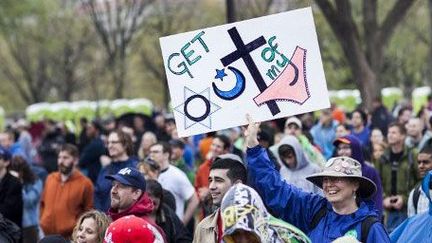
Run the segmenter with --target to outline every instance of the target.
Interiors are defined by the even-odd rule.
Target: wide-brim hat
[[[341,157],[335,157],[328,160],[324,168],[324,171],[307,176],[306,179],[322,189],[323,183],[323,177],[336,177],[351,178],[356,179],[359,183],[358,193],[361,198],[367,199],[373,196],[376,192],[377,188],[374,182],[366,177],[362,176],[361,165],[358,161],[352,158],[343,156]]]

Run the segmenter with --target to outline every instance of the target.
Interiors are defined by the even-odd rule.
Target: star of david
[[[207,88],[202,91],[197,93],[187,87],[184,87],[184,102],[174,108],[174,110],[180,113],[184,116],[184,123],[185,129],[187,129],[194,125],[198,123],[207,128],[211,130],[212,126],[211,115],[215,112],[222,108],[211,101],[210,92],[210,88]],[[194,100],[199,98],[200,102],[193,102],[197,105],[202,105],[205,109],[205,113],[198,116],[192,116],[190,110],[194,108],[189,103]]]

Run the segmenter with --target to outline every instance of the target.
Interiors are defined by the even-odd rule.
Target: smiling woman
[[[362,242],[390,242],[384,227],[379,221],[374,204],[367,200],[376,192],[376,185],[369,179],[363,176],[360,162],[349,157],[335,157],[328,160],[324,167],[323,172],[313,174],[305,178],[324,190],[324,197],[317,194],[308,193],[282,180],[280,174],[274,169],[265,149],[259,146],[257,138],[259,123],[254,123],[248,116],[249,126],[245,133],[248,147],[247,154],[249,182],[258,192],[272,212],[281,219],[294,225],[307,234],[313,242],[331,242],[342,236],[352,236]]]

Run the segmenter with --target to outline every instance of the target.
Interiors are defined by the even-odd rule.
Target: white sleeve
[[[411,217],[415,215],[415,211],[413,203],[413,194],[415,189],[412,189],[410,193],[408,198],[407,205],[407,213],[408,217]]]
[[[195,189],[187,177],[183,172],[178,178],[179,180],[179,185],[181,189],[181,197],[186,201],[190,199],[194,194],[195,193]]]

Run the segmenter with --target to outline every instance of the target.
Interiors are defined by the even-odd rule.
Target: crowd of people
[[[399,106],[390,113],[377,98],[371,111],[358,108],[351,112],[345,112],[334,105],[328,109],[261,123],[253,122],[253,114],[248,115],[249,125],[185,138],[178,138],[174,119],[169,114],[157,113],[150,120],[136,114],[130,122],[112,119],[88,121],[82,118],[79,131],[72,132],[66,123],[48,120],[31,124],[22,119],[12,122],[0,135],[0,242],[84,242],[89,243],[114,242],[358,242],[395,242],[414,229],[408,226],[417,224],[432,212],[428,185],[432,166],[432,107],[423,107],[416,115],[409,105]]]

